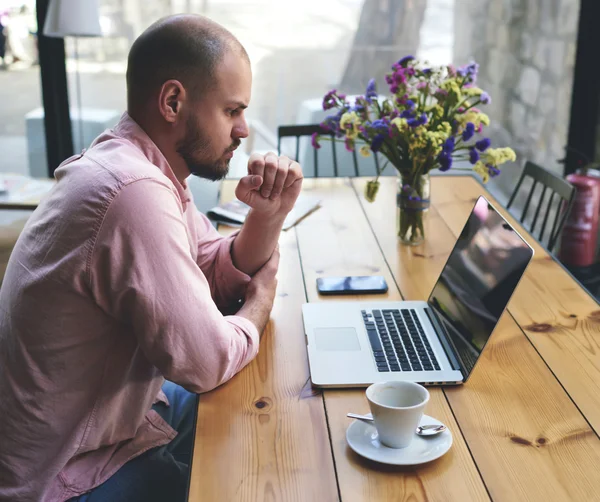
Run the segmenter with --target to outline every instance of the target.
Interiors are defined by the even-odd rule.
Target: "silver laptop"
[[[427,301],[327,302],[304,304],[302,310],[312,384],[324,387],[363,387],[379,381],[404,380],[433,385],[454,385],[464,383],[469,377],[532,257],[534,251],[484,197],[479,197],[434,288]]]

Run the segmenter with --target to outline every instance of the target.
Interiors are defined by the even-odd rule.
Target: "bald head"
[[[238,40],[228,31],[220,25],[202,16],[196,15],[177,15],[161,19],[144,31],[133,43],[128,57],[127,78],[127,89],[128,111],[132,113],[144,106],[152,96],[159,91],[163,83],[172,79],[179,81],[194,99],[215,85],[215,70],[227,51],[236,51],[248,61],[248,55]]]

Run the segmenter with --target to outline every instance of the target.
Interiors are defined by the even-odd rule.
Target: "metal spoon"
[[[417,435],[426,436],[431,436],[439,434],[447,429],[446,425],[440,424],[428,424],[426,425],[418,426],[415,432]],[[355,414],[353,413],[348,413],[347,417],[357,419],[369,423],[373,422],[373,418],[369,416]]]

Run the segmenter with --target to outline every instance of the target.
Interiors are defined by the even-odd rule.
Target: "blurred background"
[[[526,161],[531,161],[562,177],[600,159],[600,79],[594,70],[600,36],[594,22],[600,15],[600,1],[591,0],[99,0],[101,35],[87,38],[67,36],[43,45],[53,52],[44,65],[46,83],[42,86],[37,39],[38,15],[49,6],[49,0],[0,0],[0,173],[13,173],[41,178],[49,177],[60,161],[70,155],[71,138],[64,138],[60,121],[45,131],[42,88],[46,94],[46,106],[59,106],[66,98],[57,68],[65,63],[73,149],[77,153],[99,134],[116,123],[126,107],[125,71],[128,51],[135,38],[158,18],[175,13],[190,12],[206,15],[229,29],[244,44],[250,57],[254,75],[252,100],[247,111],[251,135],[233,159],[230,177],[244,175],[250,151],[276,150],[278,125],[316,123],[325,116],[321,108],[322,95],[334,87],[347,94],[362,94],[369,79],[376,76],[381,91],[387,90],[382,78],[394,62],[409,53],[434,65],[479,63],[478,85],[490,94],[493,102],[485,108],[493,123],[487,132],[495,146],[510,146],[517,152],[517,162],[502,167],[502,174],[487,186],[502,203],[506,203]],[[202,196],[195,198],[204,212],[216,201],[218,187],[204,182]],[[591,272],[600,294],[600,267]],[[57,143],[69,145],[58,152]]]
[[[84,140],[74,123],[75,152],[88,145],[102,128],[113,125],[125,108],[125,74],[127,53],[134,39],[150,24],[162,16],[180,12],[193,12],[207,15],[233,32],[245,46],[251,58],[254,73],[253,98],[247,115],[258,130],[276,136],[276,126],[308,119],[324,93],[334,87],[350,94],[363,92],[368,79],[376,75],[383,90],[383,77],[390,65],[404,55],[413,54],[434,64],[464,64],[473,59],[481,65],[479,83],[494,99],[488,110],[493,124],[491,132],[498,142],[514,147],[520,159],[528,158],[558,172],[563,169],[558,160],[564,157],[568,131],[580,0],[302,0],[100,0],[102,37],[77,38],[77,59],[74,37],[65,37],[70,106],[78,108],[76,75],[79,71]],[[0,171],[46,174],[39,66],[37,60],[35,0],[0,0],[0,19],[3,28],[4,50],[0,74],[0,117]],[[512,176],[500,176],[499,180],[510,185]]]

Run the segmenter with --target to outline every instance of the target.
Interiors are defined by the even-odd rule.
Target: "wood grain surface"
[[[468,501],[472,500],[517,501],[595,501],[600,490],[600,441],[597,434],[600,422],[600,307],[527,233],[523,234],[534,247],[536,255],[469,381],[463,386],[430,389],[431,399],[426,412],[449,425],[455,444],[446,456],[423,466],[408,468],[388,467],[359,457],[347,446],[345,435],[349,422],[345,413],[369,411],[363,389],[321,390],[311,387],[301,315],[302,302],[334,300],[317,295],[316,277],[332,275],[384,275],[391,289],[384,295],[370,295],[367,299],[427,299],[478,195],[485,194],[497,208],[499,204],[471,177],[432,177],[432,206],[426,219],[426,243],[411,249],[397,242],[395,209],[396,179],[384,177],[376,202],[369,205],[362,195],[367,179],[305,179],[304,191],[320,197],[323,206],[292,229],[282,233],[278,293],[270,324],[262,338],[259,356],[227,384],[200,397],[190,495],[190,500],[225,501]],[[221,199],[232,198],[234,182],[225,182]]]

